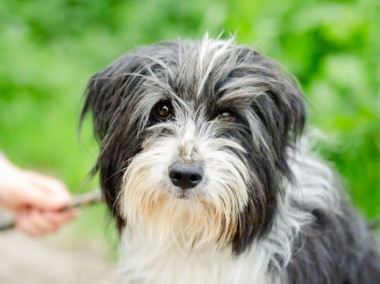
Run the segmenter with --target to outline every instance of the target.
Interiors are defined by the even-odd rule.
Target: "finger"
[[[58,229],[58,225],[49,218],[47,217],[45,212],[38,210],[32,209],[29,214],[29,220],[32,225],[42,234],[46,234],[46,233],[55,231]]]
[[[44,212],[45,216],[53,223],[57,226],[61,226],[74,218],[78,216],[79,212],[78,210],[72,209],[73,210],[61,211],[63,212],[48,211]]]
[[[33,224],[30,220],[30,218],[29,213],[23,212],[22,212],[17,215],[16,224],[16,228],[25,234],[30,236],[33,237],[38,237],[42,236],[42,235],[39,229],[33,225]]]
[[[70,202],[71,197],[65,186],[59,180],[21,169],[9,163],[9,161],[2,159],[0,162],[0,188],[4,188],[7,190],[0,190],[0,198],[2,202],[2,205],[11,210],[16,211],[25,206],[31,206],[39,208],[56,210],[62,208]]]
[[[52,194],[61,194],[66,196],[70,196],[69,192],[64,184],[59,180],[52,177],[43,175],[39,173],[31,171],[26,171],[27,170],[24,171],[26,175],[32,183],[41,187],[48,191]]]
[[[17,179],[17,184],[12,183],[8,185],[7,190],[3,190],[4,195],[3,193],[0,197],[0,201],[6,208],[17,212],[23,208],[31,206],[36,207],[46,207],[45,203],[50,203],[49,195],[41,193],[41,190],[32,185],[31,183],[24,179],[20,178],[21,179]]]
[[[27,211],[27,213],[21,215],[20,218],[22,221],[22,223],[27,230],[34,236],[42,236],[50,232],[53,232],[57,230],[58,226],[51,221],[45,217],[43,213],[37,210],[31,210]]]
[[[57,210],[62,208],[67,205],[71,201],[71,197],[65,186],[60,182],[56,180],[44,177],[34,173],[28,175],[30,183],[29,189],[22,192],[24,196],[23,198],[29,205],[43,209]]]

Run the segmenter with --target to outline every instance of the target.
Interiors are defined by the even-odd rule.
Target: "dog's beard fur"
[[[254,182],[250,176],[244,162],[245,149],[236,142],[216,135],[218,130],[213,127],[214,122],[206,123],[198,122],[198,126],[187,114],[175,121],[148,128],[153,133],[144,143],[142,152],[132,160],[123,178],[123,190],[120,196],[121,212],[123,219],[128,221],[128,226],[134,229],[138,228],[148,232],[153,237],[163,240],[173,240],[185,247],[214,243],[224,245],[228,243],[236,233],[238,224],[238,216],[248,202],[248,186],[253,186]],[[185,163],[202,164],[205,174],[202,183],[193,189],[183,190],[173,185],[169,178],[168,170],[171,164],[179,160]],[[261,191],[261,185],[256,181],[257,190]],[[164,132],[169,134],[159,136]]]
[[[92,78],[89,85],[83,115],[92,110],[95,133],[101,144],[101,151],[94,171],[100,171],[101,182],[106,200],[124,238],[133,243],[139,238],[150,248],[154,246],[161,251],[154,256],[148,256],[129,267],[129,273],[147,273],[130,279],[145,279],[147,283],[160,283],[165,265],[157,263],[157,258],[164,255],[164,250],[173,245],[184,255],[203,259],[201,265],[214,257],[228,260],[207,266],[223,276],[201,278],[188,274],[190,283],[223,283],[244,283],[257,280],[258,283],[299,280],[303,283],[317,283],[305,276],[313,270],[320,272],[326,281],[331,279],[326,267],[312,268],[310,264],[298,269],[292,264],[298,264],[296,250],[302,250],[303,246],[320,246],[305,238],[325,231],[314,226],[329,227],[345,220],[346,208],[338,196],[330,170],[310,154],[297,140],[304,126],[305,110],[302,94],[294,81],[285,76],[275,63],[249,48],[237,46],[231,41],[210,40],[206,37],[202,42],[179,41],[162,43],[138,49],[124,56]],[[202,180],[193,188],[184,190],[174,185],[169,176],[170,169],[174,164],[195,165],[202,170]],[[354,237],[354,243],[367,242],[363,254],[373,253],[367,234],[359,238]],[[336,237],[352,233],[364,223],[359,219],[356,224],[342,230]],[[168,117],[160,117],[157,112],[161,103],[170,111]],[[146,272],[147,267],[156,265],[161,272],[156,267]],[[172,275],[173,283],[181,282]],[[172,264],[176,264],[180,259],[173,258]],[[135,247],[129,250],[139,254]],[[312,252],[308,260],[316,257]],[[322,238],[321,242],[332,242]],[[356,269],[363,268],[358,263]],[[198,267],[194,273],[203,268]]]

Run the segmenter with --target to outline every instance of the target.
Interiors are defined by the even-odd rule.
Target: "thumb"
[[[54,210],[58,210],[64,207],[70,202],[71,198],[69,194],[63,191],[52,190],[48,190],[40,187],[34,186],[24,191],[24,195],[23,197],[24,203],[30,206],[41,209]]]
[[[34,189],[28,191],[29,197],[28,195],[29,200],[28,201],[29,205],[42,209],[46,209],[55,210],[60,209],[67,205],[71,201],[71,196],[65,185],[61,181],[56,179],[49,176],[45,176],[35,172],[24,171],[28,177],[29,183]]]

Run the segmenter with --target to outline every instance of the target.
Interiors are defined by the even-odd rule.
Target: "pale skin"
[[[77,211],[73,210],[59,211],[71,201],[71,196],[64,184],[57,179],[17,167],[4,157],[0,155],[0,206],[5,208],[15,213],[16,219],[16,228],[30,236],[39,237],[55,231],[77,215]]]

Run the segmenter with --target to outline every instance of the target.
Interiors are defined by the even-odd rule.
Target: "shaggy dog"
[[[91,111],[95,134],[100,144],[100,153],[93,171],[99,172],[103,194],[121,235],[121,283],[181,283],[198,284],[292,283],[309,284],[315,283],[354,284],[380,283],[380,258],[366,224],[340,193],[332,171],[311,152],[301,135],[305,120],[305,106],[302,94],[296,83],[282,72],[276,63],[248,47],[236,45],[232,40],[213,40],[206,37],[201,41],[169,41],[139,48],[123,56],[94,76],[89,81],[82,118]]]

